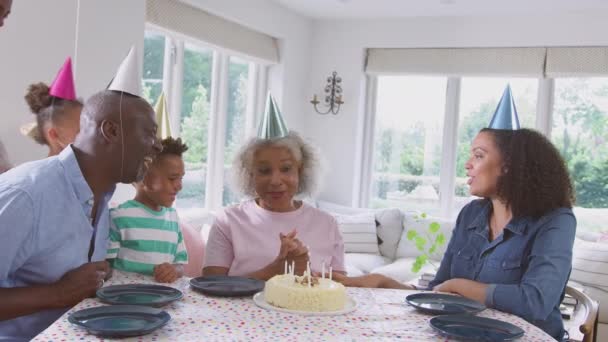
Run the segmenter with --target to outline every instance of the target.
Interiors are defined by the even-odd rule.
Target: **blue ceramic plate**
[[[406,302],[420,311],[430,314],[437,315],[467,313],[476,313],[484,310],[486,307],[482,304],[473,300],[461,296],[438,293],[432,293],[419,293],[406,296]]]
[[[171,318],[168,313],[160,309],[142,306],[126,305],[117,305],[115,306],[106,306],[84,309],[73,313],[69,315],[68,320],[71,323],[83,327],[92,334],[107,337],[118,337],[137,336],[147,334],[165,325]]]
[[[264,288],[265,282],[263,281],[249,278],[228,276],[205,276],[191,279],[190,284],[192,288],[207,295],[227,297],[252,296],[256,293],[262,291]]]
[[[498,320],[470,315],[444,315],[431,318],[430,323],[431,327],[443,335],[449,337],[459,339],[479,341],[511,341],[519,338],[524,335],[524,331],[520,328],[512,324]]]
[[[183,297],[182,292],[174,288],[166,286],[150,284],[130,284],[126,285],[115,285],[100,288],[95,295],[103,302],[111,304],[136,305],[141,305],[159,307],[180,299]]]

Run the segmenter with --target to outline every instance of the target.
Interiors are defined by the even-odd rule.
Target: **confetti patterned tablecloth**
[[[228,298],[208,297],[190,289],[188,278],[183,278],[171,285],[184,293],[184,298],[163,308],[173,317],[167,325],[150,334],[124,340],[135,341],[253,341],[368,341],[391,340],[422,341],[450,341],[432,330],[428,323],[430,316],[419,313],[404,303],[405,296],[413,292],[400,290],[347,288],[348,293],[357,303],[357,310],[349,314],[338,316],[303,316],[270,311],[258,307],[251,298]],[[105,305],[96,299],[86,299],[64,315],[34,339],[34,341],[88,341],[103,340],[68,322],[67,318],[70,313],[86,308]],[[518,317],[494,310],[488,309],[478,315],[509,322],[525,330],[525,336],[519,341],[554,341],[551,337],[538,328]],[[105,285],[137,283],[153,283],[151,278],[140,275],[115,271],[114,277]]]

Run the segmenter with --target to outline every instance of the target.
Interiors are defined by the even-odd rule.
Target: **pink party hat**
[[[76,95],[72,70],[71,62],[71,58],[68,57],[59,71],[55,79],[51,85],[49,93],[53,96],[59,98],[67,100],[76,100]]]

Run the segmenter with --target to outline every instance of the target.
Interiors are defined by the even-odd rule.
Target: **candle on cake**
[[[323,260],[322,265],[322,279],[326,278],[325,277],[325,263]]]

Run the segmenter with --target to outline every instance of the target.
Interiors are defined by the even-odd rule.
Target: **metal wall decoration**
[[[310,102],[313,106],[316,112],[323,115],[331,113],[334,114],[338,114],[341,104],[343,104],[342,97],[342,90],[341,85],[342,79],[338,76],[336,70],[327,79],[327,84],[324,89],[325,94],[324,103],[327,108],[325,111],[319,110],[318,105],[321,102],[317,100],[317,95],[313,93],[313,98]]]

